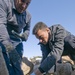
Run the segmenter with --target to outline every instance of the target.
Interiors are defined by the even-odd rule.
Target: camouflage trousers
[[[56,71],[53,73],[48,73],[44,75],[75,75],[75,71],[72,70],[72,65],[69,63],[63,63],[61,64],[57,64],[56,67]]]

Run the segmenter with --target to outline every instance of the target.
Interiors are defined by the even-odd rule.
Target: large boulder
[[[30,61],[25,57],[22,58],[21,68],[24,74],[25,75],[30,75],[28,74],[32,73],[33,69],[34,66],[32,62]]]

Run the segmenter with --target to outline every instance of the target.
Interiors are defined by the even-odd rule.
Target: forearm
[[[28,37],[29,37],[30,29],[30,25],[31,21],[29,20],[27,24],[26,22],[26,27],[24,27],[23,32],[23,36],[22,34],[23,40],[23,41],[27,41]]]
[[[48,56],[41,64],[39,68],[42,73],[47,72],[52,68],[52,65],[53,67],[56,63],[56,57],[52,55],[50,56]]]
[[[7,14],[9,13],[7,11],[8,8],[6,7],[6,9],[5,9],[5,6],[2,0],[1,1],[2,3],[0,3],[1,7],[0,7],[0,41],[3,45],[6,46],[7,44],[9,44],[10,41],[9,35],[6,27],[7,26]],[[7,4],[6,4],[7,5]],[[5,9],[5,10],[4,10]]]
[[[4,24],[0,24],[0,42],[5,46],[10,45],[11,42],[10,41],[9,35],[7,31],[6,26]]]

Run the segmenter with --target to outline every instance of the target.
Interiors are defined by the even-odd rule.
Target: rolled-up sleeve
[[[53,47],[51,51],[48,55],[46,59],[45,57],[45,61],[44,59],[43,61],[40,66],[40,67],[43,71],[48,72],[53,66],[54,65],[55,65],[57,61],[59,61],[63,52],[64,48],[64,40],[66,32],[64,28],[60,25],[59,24],[56,28],[56,31],[54,35],[54,43],[52,47]]]

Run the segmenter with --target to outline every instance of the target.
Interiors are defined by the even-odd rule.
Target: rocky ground
[[[57,64],[56,67],[56,72],[49,71],[49,73],[43,75],[75,75],[75,71],[72,70],[72,65],[74,65],[74,62],[70,59],[71,58],[67,56],[63,56],[62,59],[63,59],[63,63],[61,64]],[[38,68],[39,64],[40,66],[39,60],[35,60],[36,56],[35,58],[33,58],[32,62],[33,61],[35,65],[34,66],[34,70]]]
[[[68,57],[63,57],[62,59],[65,61],[61,64],[57,64],[56,67],[56,72],[49,71],[47,74],[43,74],[46,75],[75,75],[75,71],[72,70],[72,64],[74,64],[74,62]],[[22,69],[24,73],[24,75],[30,75],[30,73],[31,73],[36,69],[38,68],[40,64],[40,60],[36,60],[37,57],[35,57],[30,61],[25,57],[24,56],[22,61],[23,61]],[[3,58],[1,51],[0,53],[0,61],[4,61],[2,62],[0,62],[0,75],[9,75]],[[67,59],[67,60],[66,61],[66,59]],[[3,66],[4,66],[4,67],[3,68]]]

